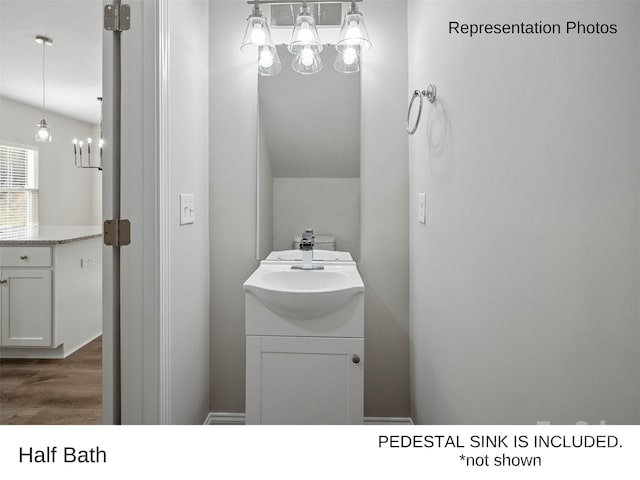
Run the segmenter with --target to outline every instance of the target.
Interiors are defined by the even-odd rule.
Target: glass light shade
[[[355,13],[346,14],[343,22],[338,40],[336,44],[336,49],[339,51],[343,51],[350,47],[358,46],[362,50],[366,50],[371,47],[371,43],[364,21],[362,14],[356,11]]]
[[[38,129],[35,136],[35,140],[38,142],[52,142],[52,137],[50,128],[47,124],[46,120],[42,119],[39,124],[37,124]]]
[[[241,47],[241,51],[245,51],[247,47],[254,45],[258,47],[258,48],[265,45],[269,46],[273,46],[273,42],[268,25],[264,17],[260,14],[252,14],[248,19],[243,41]]]
[[[288,47],[288,51],[296,55],[304,49],[311,48],[316,55],[322,51],[322,45],[320,41],[314,18],[310,13],[309,7],[306,8],[302,7],[300,13],[300,14],[296,19],[290,42]]]
[[[310,46],[300,49],[296,54],[292,63],[292,69],[296,72],[305,75],[315,74],[321,71],[323,67],[323,64],[319,54]]]
[[[342,51],[338,51],[334,65],[335,70],[341,73],[355,73],[360,71],[360,50],[359,46],[351,46]]]
[[[259,48],[258,59],[258,73],[261,75],[268,76],[277,75],[282,69],[281,61],[280,60],[275,47],[266,45]]]

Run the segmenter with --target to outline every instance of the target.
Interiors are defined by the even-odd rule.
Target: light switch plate
[[[195,223],[195,215],[194,194],[180,194],[180,225],[191,224]]]
[[[81,268],[90,268],[94,266],[95,264],[95,259],[90,257],[85,257],[81,258]]]
[[[418,195],[419,199],[418,208],[418,221],[423,224],[426,224],[426,194],[424,193],[419,193]]]

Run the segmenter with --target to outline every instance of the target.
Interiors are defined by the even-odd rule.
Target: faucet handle
[[[300,249],[303,250],[312,250],[315,244],[313,230],[311,229],[306,229],[304,233],[302,235],[300,243]]]

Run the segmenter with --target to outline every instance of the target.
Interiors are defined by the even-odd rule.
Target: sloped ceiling
[[[36,107],[41,107],[42,97],[42,46],[35,42],[35,35],[43,35],[53,39],[54,45],[46,48],[46,110],[66,115],[93,124],[99,123],[100,105],[96,98],[102,95],[102,0],[0,0],[0,95]]]

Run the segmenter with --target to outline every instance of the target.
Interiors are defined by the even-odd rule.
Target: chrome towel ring
[[[423,99],[426,97],[429,103],[434,103],[436,96],[436,84],[429,84],[426,90],[415,90],[411,99],[408,110],[406,122],[406,127],[407,131],[411,136],[415,133],[418,127],[421,117],[423,105]],[[414,102],[419,97],[419,104],[417,116],[414,127],[410,127],[410,117]]]

